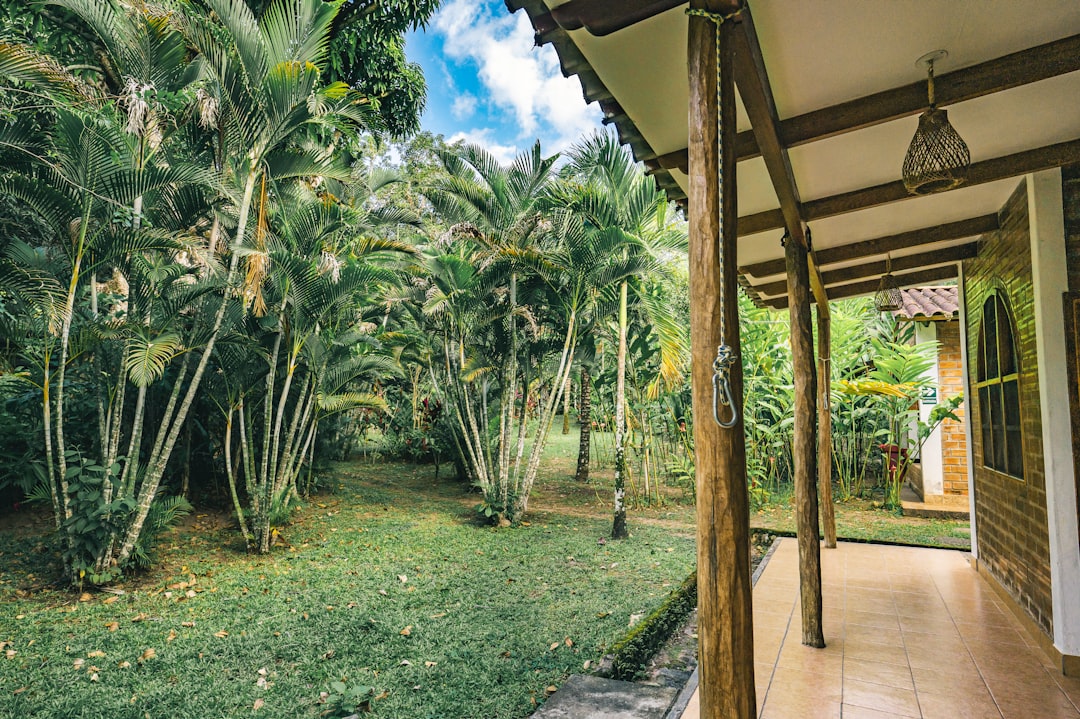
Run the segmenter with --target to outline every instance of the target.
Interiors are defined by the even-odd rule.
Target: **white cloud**
[[[599,112],[585,104],[578,79],[562,77],[556,53],[551,46],[534,48],[534,33],[526,13],[492,13],[490,4],[471,0],[448,0],[433,19],[431,28],[444,36],[444,51],[451,59],[476,63],[480,82],[489,93],[491,103],[513,114],[523,146],[529,146],[533,137],[540,136],[546,153],[564,149],[580,136],[598,126]]]
[[[501,165],[507,165],[511,163],[519,151],[514,145],[500,144],[493,137],[493,131],[490,127],[459,132],[450,137],[446,140],[449,145],[460,141],[469,144],[479,145],[488,151]]]
[[[451,107],[451,112],[454,117],[459,120],[465,120],[471,117],[476,112],[478,101],[476,97],[470,93],[466,92],[461,92],[454,100]]]

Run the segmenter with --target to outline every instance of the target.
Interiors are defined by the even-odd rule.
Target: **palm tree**
[[[542,203],[557,157],[543,157],[538,141],[529,151],[519,155],[509,167],[503,167],[485,149],[470,145],[439,153],[445,172],[424,191],[439,217],[455,225],[459,236],[467,236],[473,245],[467,261],[478,270],[477,289],[489,294],[502,329],[494,333],[505,339],[506,347],[496,349],[498,360],[491,366],[498,369],[474,375],[484,389],[490,389],[492,373],[496,379],[499,403],[499,426],[494,456],[486,445],[471,447],[472,464],[483,461],[485,468],[473,467],[493,489],[490,497],[496,518],[501,520],[513,504],[511,486],[519,486],[522,455],[526,437],[526,409],[529,398],[528,366],[520,361],[527,348],[521,346],[520,322],[530,322],[531,309],[519,302],[523,281],[534,274],[536,266],[544,264],[539,245],[544,229]],[[463,431],[463,440],[487,445],[485,437],[477,431]],[[495,327],[483,323],[481,327],[495,331]],[[518,406],[519,387],[523,398]],[[514,456],[515,434],[517,451]]]
[[[620,233],[622,240],[617,250],[625,259],[637,258],[647,266],[656,267],[655,260],[664,253],[685,247],[685,233],[674,226],[669,217],[667,197],[641,171],[611,133],[598,132],[575,145],[570,151],[567,171],[577,182],[563,199],[569,209],[582,215],[592,228]],[[627,537],[625,494],[626,468],[626,372],[629,293],[632,277],[624,277],[618,287],[618,338],[615,405],[615,473],[613,538]],[[676,364],[673,356],[679,348],[669,342],[661,344],[666,350],[661,366],[671,373]]]
[[[92,0],[63,0],[97,34],[106,53],[105,93],[81,83],[25,48],[0,47],[0,63],[15,79],[36,82],[60,98],[78,99],[80,108],[58,108],[47,148],[23,124],[4,128],[0,144],[33,159],[33,167],[0,189],[35,210],[51,228],[56,249],[66,261],[62,279],[66,289],[57,341],[45,336],[42,385],[47,465],[58,522],[67,524],[68,562],[76,582],[90,568],[92,581],[107,581],[136,554],[168,463],[235,299],[243,252],[251,232],[249,222],[256,186],[341,173],[328,163],[324,148],[303,147],[298,141],[315,130],[362,127],[371,114],[362,100],[342,86],[322,82],[328,33],[340,5],[313,0],[279,0],[258,22],[242,0],[207,0],[208,12],[186,3],[180,12],[166,12],[161,6]],[[107,333],[94,363],[116,359],[122,367],[99,401],[98,464],[79,460],[80,467],[116,474],[84,509],[100,518],[74,517],[70,501],[68,462],[74,450],[65,437],[66,379],[84,341],[72,331],[85,323]],[[214,135],[214,175],[172,151],[171,129],[180,123],[157,99],[186,86],[198,80],[200,120]],[[94,271],[115,268],[130,288],[124,326],[113,328],[99,312]],[[168,388],[155,404],[156,432],[144,438],[151,395],[164,377]],[[221,201],[212,213],[197,185],[216,185]],[[235,229],[231,248],[217,246],[223,223]],[[89,289],[91,314],[84,321],[77,305]],[[169,267],[181,249],[189,259],[189,268]],[[105,534],[102,540],[83,541],[90,524]],[[137,389],[133,407],[125,394],[129,380]],[[218,270],[215,254],[228,257],[228,270]],[[209,243],[197,233],[211,223]],[[189,63],[189,46],[198,52]]]
[[[384,408],[373,396],[349,390],[348,385],[377,367],[389,372],[393,365],[377,361],[374,355],[343,356],[334,336],[341,333],[353,338],[370,333],[373,328],[362,331],[358,308],[371,304],[376,289],[393,280],[393,274],[375,263],[383,255],[411,251],[408,245],[354,234],[373,227],[376,212],[335,202],[330,198],[346,194],[341,187],[335,195],[319,194],[304,186],[281,187],[276,208],[270,208],[267,191],[260,192],[255,235],[244,252],[248,266],[243,295],[253,314],[248,324],[257,345],[271,347],[265,358],[267,371],[256,380],[264,386],[261,398],[262,416],[260,426],[241,433],[245,485],[252,508],[253,538],[256,551],[269,552],[272,518],[286,512],[296,491],[301,464],[313,444],[319,417],[362,407]],[[252,385],[241,392],[248,395],[257,389]],[[242,531],[247,531],[240,512]]]

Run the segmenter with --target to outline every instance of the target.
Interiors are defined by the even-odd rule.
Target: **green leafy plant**
[[[331,690],[324,699],[329,708],[327,711],[328,715],[342,717],[360,712],[371,712],[371,703],[375,695],[374,687],[366,685],[351,684],[341,681],[335,681],[330,684]]]
[[[931,384],[925,373],[934,365],[937,343],[931,342],[910,345],[873,339],[874,368],[861,380],[841,380],[835,384],[841,392],[849,395],[874,397],[888,418],[888,426],[878,430],[878,436],[886,440],[885,447],[891,445],[897,448],[897,459],[887,465],[887,479],[884,505],[889,509],[900,508],[900,490],[906,471],[926,440],[944,419],[959,420],[954,413],[962,401],[962,394],[946,399],[933,408],[926,422],[920,420],[918,404],[921,390]]]

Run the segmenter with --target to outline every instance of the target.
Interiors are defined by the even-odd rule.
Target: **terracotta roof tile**
[[[958,316],[958,288],[953,285],[902,289],[902,309],[895,311],[894,315],[901,321],[944,319],[950,319]]]

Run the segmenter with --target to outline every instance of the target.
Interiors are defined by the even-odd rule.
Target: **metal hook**
[[[718,347],[716,358],[713,363],[713,419],[721,428],[732,428],[738,423],[739,415],[735,404],[730,381],[730,369],[735,360],[735,355],[729,346],[723,344]],[[720,418],[720,406],[731,408],[731,418],[725,421]]]

